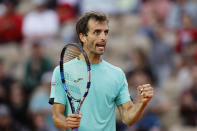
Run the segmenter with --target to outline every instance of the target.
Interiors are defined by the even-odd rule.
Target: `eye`
[[[95,30],[94,33],[95,35],[99,35],[101,31],[99,30]]]
[[[106,36],[107,34],[108,36],[109,31],[107,30],[104,32]]]

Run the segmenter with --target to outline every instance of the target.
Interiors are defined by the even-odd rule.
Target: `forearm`
[[[137,103],[133,105],[134,106],[128,108],[127,111],[123,112],[122,115],[122,119],[123,123],[124,123],[129,126],[133,125],[135,123],[140,119],[147,104],[148,103],[137,102]]]
[[[66,117],[60,114],[56,115],[53,115],[53,122],[56,127],[60,129],[68,129],[68,126],[66,121]]]
[[[67,119],[64,115],[65,109],[65,105],[56,103],[54,103],[53,106],[53,114],[52,112],[53,115],[52,116],[53,122],[56,127],[60,129],[69,129],[68,122],[67,124]]]
[[[54,105],[53,103],[53,122],[56,127],[60,129],[69,129],[78,128],[80,126],[81,114],[68,114],[68,115],[66,118],[64,115],[65,109],[65,105],[63,104],[59,104],[55,103]]]
[[[141,85],[137,87],[138,95],[138,102],[135,104],[134,105],[131,101],[130,103],[132,104],[123,104],[122,109],[121,108],[123,122],[127,125],[131,126],[132,125],[139,120],[142,115],[143,112],[147,104],[153,96],[154,92],[154,91],[150,84],[143,84],[145,85]]]

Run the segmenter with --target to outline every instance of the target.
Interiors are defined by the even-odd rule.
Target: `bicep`
[[[54,103],[53,106],[53,113],[52,117],[54,125],[58,128],[61,129],[67,129],[66,121],[67,121],[65,116],[64,115],[65,109],[65,105],[64,104]]]
[[[118,108],[121,116],[122,118],[124,114],[133,107],[133,102],[131,101],[124,103],[118,106]]]
[[[131,101],[124,103],[119,106],[118,107],[122,121],[124,124],[129,125],[130,121],[129,123],[130,119],[129,121],[130,117],[130,113],[129,113],[131,109],[133,106],[133,102]]]
[[[65,105],[64,104],[54,103],[53,106],[53,117],[58,117],[60,115],[64,115],[65,107]]]

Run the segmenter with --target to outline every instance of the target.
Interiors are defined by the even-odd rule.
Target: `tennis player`
[[[59,67],[55,68],[52,79],[50,101],[53,105],[53,121],[56,127],[60,129],[65,129],[67,130],[79,127],[79,131],[116,131],[115,116],[115,106],[117,106],[121,115],[122,120],[126,125],[130,126],[134,124],[138,120],[139,120],[146,106],[150,100],[153,96],[153,89],[150,84],[140,85],[137,87],[138,93],[138,101],[134,104],[131,100],[125,75],[121,69],[107,62],[101,58],[105,50],[108,37],[109,30],[108,23],[108,17],[104,14],[97,12],[88,12],[81,17],[77,22],[76,27],[77,34],[83,47],[87,54],[89,58],[91,64],[92,72],[92,76],[91,87],[89,93],[82,106],[81,110],[81,114],[72,114],[70,108],[69,103],[64,90],[61,86],[61,81],[60,76]]]

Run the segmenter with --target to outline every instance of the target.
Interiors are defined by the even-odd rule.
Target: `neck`
[[[99,64],[101,60],[101,59],[100,55],[88,55],[88,57],[91,65],[92,64]]]
[[[96,55],[89,52],[86,52],[89,59],[90,64],[99,64],[101,60],[101,59],[100,55]],[[85,59],[81,53],[80,58],[81,59],[84,61],[85,61]]]

